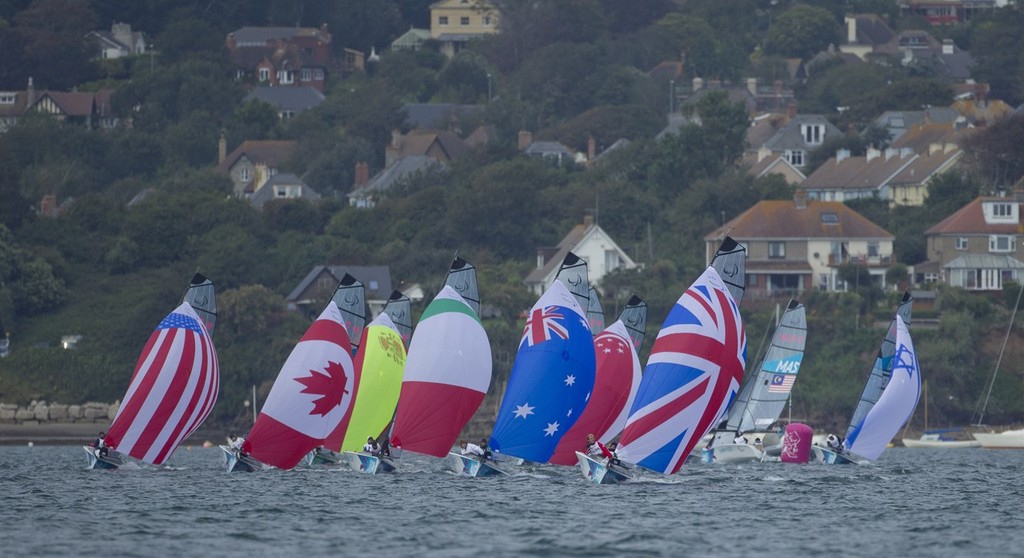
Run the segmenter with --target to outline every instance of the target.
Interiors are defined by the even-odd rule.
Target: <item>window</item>
[[[260,68],[258,74],[258,78],[260,82],[265,82],[269,80],[270,73],[268,68]]]
[[[826,212],[821,214],[821,222],[828,224],[838,224],[838,217],[836,213],[832,212]]]
[[[370,290],[374,291],[378,289],[379,285],[378,281],[372,279],[369,283]]]
[[[11,93],[5,92],[0,94],[0,104],[14,104],[16,100],[16,93]]]
[[[467,16],[464,16],[460,17],[460,25],[464,26],[468,26],[470,23],[470,18]]]
[[[991,235],[989,238],[989,252],[1011,252],[1015,251],[1015,237],[1008,235]]]
[[[802,125],[801,130],[805,143],[812,145],[819,145],[823,143],[824,127],[823,125]]]
[[[869,258],[879,258],[879,242],[868,242],[867,249],[867,254]]]
[[[786,160],[795,167],[804,167],[804,151],[800,150],[793,150],[791,151],[786,151],[785,156]]]
[[[318,81],[323,81],[324,79],[324,73],[323,69],[315,69],[314,72],[314,79]]]
[[[295,115],[295,111],[289,110],[283,110],[279,112],[279,117],[283,120],[292,119]]]
[[[957,237],[955,243],[955,249],[960,251],[964,251],[968,250],[969,243],[967,237]]]
[[[785,242],[769,242],[769,258],[785,258]]]
[[[293,83],[294,79],[294,73],[290,71],[286,71],[282,70],[277,72],[277,78],[280,84],[289,84]]]
[[[447,26],[449,22],[448,17],[449,16],[439,16],[439,22],[438,20],[439,25],[443,26]]]
[[[312,78],[312,73],[311,69],[306,68],[302,68],[304,69],[301,69],[301,80],[304,81],[310,81]]]
[[[752,287],[756,287],[758,284],[758,278],[759,276],[755,274],[749,274],[751,275],[747,275],[747,282],[748,286]]]
[[[248,167],[244,167],[240,169],[239,177],[240,176],[241,181],[248,182],[251,178],[250,174],[250,170]]]
[[[619,255],[617,251],[613,250],[605,250],[605,271],[607,272],[624,267],[625,263]]]
[[[492,19],[490,15],[486,15],[482,17],[482,21],[484,26],[491,26],[492,24]]]
[[[938,274],[933,272],[928,272],[924,274],[924,281],[927,283],[936,283],[938,280]]]
[[[995,203],[991,205],[993,218],[998,219],[1011,219],[1013,215],[1012,207],[1010,203]]]
[[[965,279],[964,286],[969,289],[975,289],[978,287],[977,276],[977,270],[973,269],[964,270]]]
[[[824,274],[819,274],[819,291],[827,291],[829,284],[829,274],[822,273]]]

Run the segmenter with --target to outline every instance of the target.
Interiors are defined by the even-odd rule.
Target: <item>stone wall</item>
[[[71,405],[34,400],[26,406],[21,406],[14,404],[0,403],[0,423],[11,423],[24,424],[93,422],[108,423],[114,418],[120,405],[120,400],[113,403],[90,402],[78,405]]]

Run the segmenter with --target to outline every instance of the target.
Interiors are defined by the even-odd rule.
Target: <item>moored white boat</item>
[[[1024,428],[1017,430],[1010,430],[999,433],[974,433],[973,436],[981,445],[984,449],[1024,449]]]
[[[949,449],[959,449],[975,448],[983,446],[979,440],[961,440],[953,439],[943,435],[941,432],[926,432],[919,439],[907,438],[903,438],[902,442],[905,447],[910,448]]]
[[[493,462],[482,462],[472,457],[453,452],[449,452],[449,463],[452,470],[461,475],[472,477],[481,477],[502,476],[508,474],[495,466]]]
[[[580,452],[575,452],[579,465],[584,477],[596,484],[612,484],[622,482],[632,478],[632,475],[623,467],[610,464],[605,460],[598,460],[590,457]]]

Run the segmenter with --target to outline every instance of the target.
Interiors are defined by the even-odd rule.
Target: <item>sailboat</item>
[[[537,463],[547,463],[564,435],[579,418],[594,387],[596,361],[593,338],[586,317],[585,309],[561,279],[557,278],[530,310],[527,321],[489,444],[492,451],[499,456],[511,456]],[[589,293],[589,286],[583,292]]]
[[[909,292],[905,292],[899,304],[885,336],[839,451],[827,448],[815,448],[825,463],[832,464],[858,463],[863,460],[875,461],[910,417],[917,403],[921,389],[920,371],[908,330],[912,312],[913,299]]]
[[[605,319],[603,310],[600,302],[598,293],[595,287],[590,286],[589,291],[589,300],[587,310],[587,317],[592,333],[596,336],[605,329]]]
[[[654,343],[648,363],[619,444],[619,459],[666,475],[677,472],[691,451],[724,415],[739,388],[745,363],[746,339],[737,298],[743,295],[745,249],[727,236],[712,263],[682,295],[670,311]]]
[[[475,267],[457,256],[450,266],[444,286],[424,311],[412,336],[392,432],[392,444],[396,449],[436,457],[447,457],[455,470],[475,476],[499,471],[491,465],[450,451],[460,432],[482,403],[491,382],[492,362],[490,344],[478,314],[480,299]]]
[[[227,459],[227,472],[257,470],[272,467],[291,470],[313,449],[322,445],[327,437],[351,410],[358,380],[350,349],[351,345],[341,312],[333,301],[329,301],[320,315],[305,332],[284,363],[256,421],[242,445],[241,451],[221,445]]]
[[[980,401],[976,414],[977,420],[973,422],[976,427],[983,427],[983,421],[995,382],[1010,333],[1015,322],[1015,317],[1024,293],[1024,283],[1022,281],[1010,320],[995,367],[987,385],[985,397]],[[972,433],[973,437],[986,449],[1024,449],[1024,429],[1017,429],[1004,431],[999,433]]]
[[[349,334],[352,356],[357,355],[365,326],[366,318],[365,292],[363,284],[346,272],[341,280],[332,299],[339,309],[345,327]],[[315,448],[306,456],[305,461],[307,465],[311,466],[323,464],[332,465],[340,463],[342,459],[341,448],[345,432],[343,428],[344,420],[324,441],[323,445]]]
[[[400,395],[407,354],[401,335],[386,306],[384,311],[369,324],[364,333],[365,339],[356,356],[356,366],[359,371],[355,400],[351,414],[341,426],[346,431],[340,448],[344,459],[354,470],[366,473],[391,472],[395,470],[394,462],[387,455],[374,455],[362,451],[369,438],[379,441],[391,425]],[[403,309],[404,314],[408,317],[408,309]]]
[[[902,438],[903,445],[908,448],[945,449],[964,449],[981,447],[982,443],[975,439],[965,440],[955,438],[956,433],[962,432],[962,428],[929,429],[928,414],[930,402],[928,395],[928,381],[923,381],[922,391],[924,403],[924,431],[919,439]]]
[[[777,421],[789,399],[799,371],[805,347],[807,328],[805,307],[794,298],[789,303],[774,332],[769,346],[755,374],[751,375],[743,385],[728,413],[726,425],[715,432],[710,447],[703,451],[702,457],[705,462],[736,463],[740,462],[761,461],[764,456],[764,451],[752,444],[734,444],[733,440],[741,433],[763,432]]]
[[[93,447],[85,447],[90,469],[117,469],[133,459],[149,464],[160,465],[167,461],[181,442],[186,439],[202,424],[212,411],[219,389],[219,366],[211,334],[217,316],[213,283],[201,274],[196,273],[180,305],[162,320],[150,337],[138,360],[127,392],[107,432],[105,443],[108,448],[105,452]]]
[[[647,305],[638,296],[633,296],[615,322],[595,337],[596,371],[594,388],[585,408],[577,422],[569,429],[556,448],[549,462],[561,465],[579,465],[585,477],[599,484],[625,480],[629,475],[624,469],[613,466],[606,460],[597,460],[580,451],[584,446],[588,434],[593,434],[597,443],[606,444],[619,435],[625,426],[628,414],[640,384],[642,368],[639,361],[638,352],[645,332]],[[631,336],[634,331],[638,338]]]

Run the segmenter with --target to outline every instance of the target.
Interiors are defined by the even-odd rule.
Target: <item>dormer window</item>
[[[1011,219],[1013,216],[1012,204],[1008,203],[992,203],[992,216],[996,219]]]
[[[821,219],[822,223],[829,224],[838,224],[838,215],[833,212],[826,212],[821,214]]]
[[[8,92],[0,92],[0,104],[14,104],[16,101],[16,93]]]
[[[823,125],[813,124],[815,125],[801,125],[801,132],[805,142],[810,145],[819,145],[823,143],[824,129]]]

